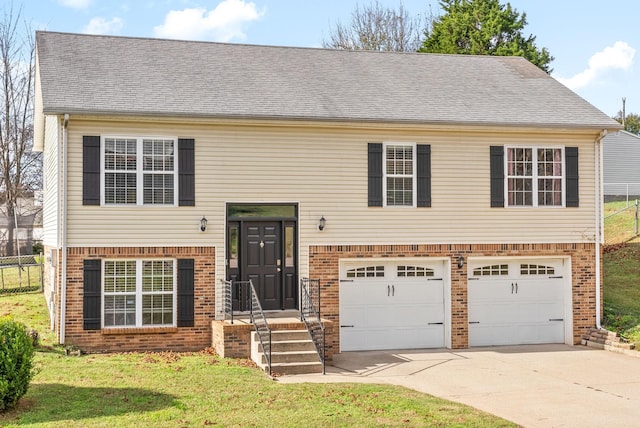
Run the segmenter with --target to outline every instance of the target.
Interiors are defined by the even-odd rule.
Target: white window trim
[[[177,296],[178,292],[177,275],[177,259],[167,258],[127,258],[125,259],[103,259],[101,269],[101,325],[105,329],[122,329],[171,327],[177,327]],[[107,262],[115,262],[119,262],[132,261],[136,261],[136,289],[135,293],[108,293],[108,295],[135,295],[136,299],[136,306],[135,310],[136,316],[136,321],[135,325],[121,325],[105,326],[104,314],[105,296],[104,286],[105,276],[105,266]],[[159,324],[143,325],[142,297],[144,293],[142,291],[142,266],[144,261],[172,261],[173,265],[173,297],[172,301],[173,307],[173,319],[171,324]]]
[[[387,142],[383,142],[383,159],[382,163],[383,173],[383,184],[382,188],[383,192],[383,207],[403,209],[410,208],[417,208],[417,142],[409,142],[389,141]],[[387,146],[411,146],[413,152],[412,185],[412,205],[387,205],[387,194],[388,190],[387,185]]]
[[[506,145],[504,155],[504,203],[506,208],[523,209],[533,208],[552,209],[556,209],[565,208],[566,202],[566,171],[565,146],[551,145]],[[508,183],[509,179],[508,170],[508,149],[518,149],[519,148],[526,149],[531,148],[534,153],[533,162],[532,189],[532,205],[509,205],[509,192]],[[561,149],[562,175],[561,182],[562,200],[561,205],[538,205],[538,184],[537,163],[537,149]]]
[[[130,135],[102,135],[100,145],[100,196],[101,206],[108,207],[131,207],[135,206],[154,207],[171,207],[178,206],[179,200],[178,150],[178,137],[174,136],[152,136],[146,135],[142,136]],[[106,203],[105,200],[105,139],[136,139],[136,204],[128,204]],[[174,200],[172,204],[144,204],[144,174],[142,158],[143,154],[143,140],[152,139],[172,140],[174,143],[174,169],[173,173],[174,179]],[[169,175],[169,172],[164,173]]]

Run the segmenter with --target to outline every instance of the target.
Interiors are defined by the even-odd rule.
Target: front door
[[[252,281],[263,310],[273,310],[296,309],[298,305],[297,280],[297,218],[295,206],[267,205],[239,205],[228,206],[227,237],[227,278],[233,281]],[[247,293],[240,287],[233,287],[233,310],[245,311],[249,310]]]
[[[282,269],[282,244],[280,222],[244,222],[243,231],[245,245],[243,254],[243,269],[245,278],[252,281],[264,310],[274,310],[281,309],[282,291],[281,287]]]

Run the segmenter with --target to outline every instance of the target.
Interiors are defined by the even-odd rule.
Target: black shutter
[[[178,306],[177,311],[177,323],[178,327],[194,327],[194,259],[178,259],[178,267],[177,302]]]
[[[97,259],[86,259],[83,264],[83,328],[86,330],[97,330],[101,329],[101,260]]]
[[[83,136],[83,205],[100,205],[100,136]]]
[[[490,146],[490,179],[491,201],[491,207],[504,207],[504,146]]]
[[[383,204],[383,160],[382,143],[368,143],[368,206],[375,207],[381,207]]]
[[[178,171],[179,181],[178,185],[179,193],[179,206],[195,206],[195,158],[194,149],[195,143],[194,139],[186,139],[178,139]]]
[[[565,154],[566,176],[566,199],[565,203],[566,207],[579,207],[579,181],[578,158],[578,147],[565,147]]]
[[[431,207],[431,154],[430,145],[419,144],[417,147],[417,207]]]

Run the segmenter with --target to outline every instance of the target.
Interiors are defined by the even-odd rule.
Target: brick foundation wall
[[[573,328],[573,344],[579,344],[583,335],[595,324],[595,274],[595,244],[531,244],[411,245],[355,245],[309,246],[309,277],[320,279],[322,286],[322,316],[332,321],[339,327],[339,260],[345,258],[443,257],[452,258],[451,285],[451,321],[452,349],[468,348],[468,336],[467,259],[471,257],[570,257],[572,262]],[[339,329],[335,328],[327,338],[330,355],[339,352]],[[461,254],[466,259],[463,268],[458,268],[455,261]]]
[[[211,346],[211,321],[214,317],[215,293],[215,249],[211,247],[166,247],[92,248],[68,248],[67,253],[67,274],[65,344],[76,346],[84,351],[92,352],[135,351],[189,351],[202,349]],[[192,258],[195,262],[194,285],[194,327],[150,328],[114,328],[98,330],[83,330],[83,263],[84,259],[151,258],[162,258]]]

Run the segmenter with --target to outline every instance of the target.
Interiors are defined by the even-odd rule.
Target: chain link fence
[[[26,255],[20,256],[0,257],[0,295],[36,291],[43,291],[43,257],[40,253],[39,255]]]
[[[605,244],[609,245],[629,242],[638,239],[639,231],[639,202],[637,200],[608,202],[605,203],[604,216]]]

